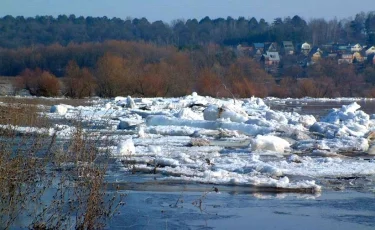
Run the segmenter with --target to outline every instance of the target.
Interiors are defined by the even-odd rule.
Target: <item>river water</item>
[[[313,230],[320,229],[339,229],[343,230],[364,229],[375,229],[375,178],[347,178],[329,185],[329,179],[319,182],[324,184],[324,190],[319,194],[267,193],[259,193],[250,188],[232,186],[222,186],[195,184],[177,184],[159,183],[157,178],[163,175],[132,175],[118,171],[107,178],[113,186],[119,185],[121,192],[127,194],[125,204],[108,224],[108,229],[279,229],[309,229]],[[343,105],[352,103],[352,101],[330,101],[326,102],[316,101],[284,100],[286,101],[265,101],[272,109],[313,115],[319,118],[325,115],[333,108],[339,108]],[[366,113],[375,114],[375,101],[359,100],[358,102]]]
[[[272,193],[259,192],[255,187],[241,186],[219,186],[211,184],[187,183],[176,182],[172,183],[159,180],[165,176],[158,174],[132,173],[125,169],[118,161],[111,160],[106,178],[108,185],[108,194],[117,191],[122,194],[126,194],[125,203],[107,224],[106,229],[275,229],[279,230],[310,229],[338,229],[342,230],[365,229],[375,229],[375,177],[358,178],[354,177],[338,179],[324,178],[316,183],[323,186],[322,192],[318,194]],[[277,110],[295,112],[302,114],[312,114],[318,119],[327,114],[333,108],[339,108],[343,105],[351,104],[354,100],[333,101],[291,100],[264,100],[272,109]],[[369,114],[375,114],[375,101],[370,100],[358,100],[362,110]],[[20,220],[19,226],[25,223]]]
[[[119,215],[115,216],[108,225],[109,229],[312,229],[340,229],[344,230],[361,229],[374,229],[375,225],[374,217],[375,213],[374,194],[361,193],[353,191],[338,192],[334,191],[325,191],[318,197],[296,194],[251,194],[231,192],[213,192],[209,193],[195,192],[179,192],[127,191],[128,195],[126,204]],[[203,200],[201,207],[197,206],[197,201]]]
[[[366,99],[360,98],[362,99],[346,98],[348,99],[343,98],[342,100],[330,100],[324,101],[309,99],[295,99],[273,100],[265,100],[266,104],[275,110],[294,112],[301,114],[309,114],[313,115],[318,118],[327,115],[332,108],[340,108],[344,105],[347,105],[354,102],[358,103],[363,111],[368,114],[375,114],[375,100],[370,99]]]

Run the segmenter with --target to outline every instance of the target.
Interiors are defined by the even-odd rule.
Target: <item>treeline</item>
[[[33,47],[14,49],[0,49],[0,75],[5,76],[16,76],[26,69],[34,69],[39,68],[50,72],[59,77],[65,76],[65,68],[70,60],[74,60],[80,67],[84,67],[95,70],[98,60],[107,53],[111,53],[129,60],[141,60],[146,64],[158,63],[162,61],[169,61],[175,54],[183,54],[188,56],[187,59],[192,61],[197,67],[202,68],[208,66],[212,66],[216,63],[226,68],[237,58],[234,50],[229,47],[224,47],[213,44],[206,45],[194,50],[180,50],[173,46],[159,46],[154,44],[142,42],[131,42],[110,40],[102,43],[90,43],[76,44],[72,43],[66,46],[55,44],[47,46]]]
[[[202,95],[206,95],[218,97],[246,97],[256,96],[297,97],[309,96],[316,97],[357,96],[375,96],[372,89],[375,82],[375,67],[369,64],[360,68],[355,65],[344,64],[338,65],[336,60],[324,59],[313,65],[303,68],[297,65],[287,69],[279,82],[275,82],[275,78],[266,73],[260,63],[248,57],[238,57],[231,48],[210,44],[194,50],[180,50],[173,46],[158,46],[154,44],[138,42],[112,41],[101,43],[71,44],[67,46],[54,45],[37,48],[24,48],[16,50],[7,50],[0,52],[1,55],[9,55],[0,57],[1,63],[0,69],[11,65],[10,69],[16,69],[20,71],[16,89],[27,89],[32,95],[47,96],[63,95],[78,98],[97,95],[103,97],[111,97],[121,95],[127,95],[147,97],[164,96],[182,96],[195,91]],[[306,76],[302,79],[297,76]]]
[[[267,74],[259,63],[249,58],[237,58],[232,49],[211,44],[201,49],[180,51],[173,46],[166,46],[160,47],[153,44],[121,41],[108,41],[103,43],[72,44],[65,47],[56,45],[33,49],[28,48],[15,50],[9,50],[0,53],[7,56],[0,57],[2,61],[7,60],[0,68],[6,68],[9,64],[11,69],[18,69],[20,78],[17,84],[17,89],[27,89],[32,95],[51,96],[60,94],[72,97],[83,97],[97,95],[103,97],[111,97],[119,95],[154,96],[180,96],[196,91],[206,95],[219,96],[224,96],[228,94],[226,87],[233,89],[239,96],[243,90],[244,84],[253,84],[251,88],[246,89],[246,95],[258,94],[267,95],[268,85],[274,83],[273,77]],[[56,80],[60,80],[60,84],[56,88]],[[46,85],[51,86],[50,91]]]
[[[366,43],[370,45],[375,45],[375,12],[365,13],[358,13],[353,19],[336,20],[314,19],[307,22],[299,16],[280,18],[276,18],[270,23],[262,19],[248,18],[240,17],[236,19],[230,17],[213,19],[206,17],[199,21],[195,19],[183,20],[175,20],[169,24],[161,21],[149,22],[146,18],[122,20],[118,18],[96,17],[81,17],[61,15],[56,18],[51,16],[38,16],[30,18],[6,16],[0,19],[0,47],[8,48],[31,47],[41,45],[59,44],[65,46],[71,43],[102,42],[109,40],[140,41],[149,42],[159,45],[171,45],[181,48],[193,49],[198,46],[213,43],[220,45],[231,46],[243,43],[264,42],[268,41],[277,42],[288,40],[298,43],[308,41],[314,45],[318,45],[330,42],[347,43]]]

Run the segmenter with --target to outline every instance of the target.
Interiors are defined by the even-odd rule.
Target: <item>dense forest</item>
[[[49,16],[38,16],[30,18],[6,16],[0,19],[0,47],[7,48],[29,47],[40,45],[48,45],[57,43],[65,46],[70,43],[101,42],[108,40],[118,40],[150,42],[159,45],[171,45],[181,48],[187,48],[212,43],[220,45],[232,46],[244,42],[248,43],[269,41],[280,42],[286,40],[298,43],[308,41],[314,45],[318,45],[330,42],[348,43],[375,44],[375,12],[366,13],[362,12],[351,18],[339,20],[312,19],[307,22],[299,16],[280,18],[276,18],[270,23],[262,19],[248,18],[240,17],[236,19],[230,17],[213,19],[206,17],[199,21],[195,19],[183,20],[175,20],[169,24],[161,21],[149,22],[146,18],[122,20],[118,18],[96,17],[81,17],[61,15],[56,18]]]
[[[153,96],[180,96],[196,91],[201,95],[247,97],[254,96],[298,97],[375,96],[375,68],[371,56],[367,62],[338,65],[337,60],[328,58],[307,66],[298,65],[298,55],[286,56],[281,59],[282,72],[276,78],[267,72],[261,62],[247,55],[239,55],[235,47],[239,44],[270,41],[280,43],[286,39],[296,44],[308,41],[314,46],[329,43],[360,43],[369,46],[375,44],[375,12],[357,14],[354,19],[337,20],[313,19],[307,22],[298,16],[283,18],[277,18],[271,23],[261,20],[240,18],[212,19],[207,17],[200,20],[175,20],[170,25],[160,21],[149,23],[146,18],[127,20],[102,18],[66,16],[62,15],[56,18],[49,16],[39,16],[32,18],[6,16],[0,19],[0,76],[16,76],[15,90],[27,89],[32,95],[51,96],[62,95],[78,98],[96,95],[104,97],[112,97],[118,95]],[[285,63],[296,63],[289,66]]]

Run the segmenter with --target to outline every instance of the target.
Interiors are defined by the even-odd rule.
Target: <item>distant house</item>
[[[249,46],[245,46],[240,44],[236,47],[237,49],[237,53],[242,56],[249,56],[253,49],[253,48]]]
[[[253,56],[254,59],[258,61],[260,61],[262,57],[262,53],[260,49],[256,50],[255,54]]]
[[[334,59],[338,57],[338,54],[336,53],[328,53],[327,55],[327,59],[328,58]]]
[[[270,43],[266,43],[265,46],[265,51],[268,52],[278,52],[278,46],[276,42],[272,42]]]
[[[342,54],[340,59],[338,60],[338,64],[342,64],[345,63],[349,64],[353,63],[353,55],[351,54]]]
[[[277,74],[279,69],[280,60],[280,56],[278,52],[271,52],[267,51],[266,54],[263,55],[261,60],[263,61],[265,69],[267,72]]]
[[[324,52],[329,53],[333,53],[333,44],[329,43],[330,44],[325,44],[321,46],[321,48]]]
[[[357,62],[363,62],[364,60],[364,58],[359,51],[358,51],[354,53],[353,56],[353,62],[355,60]]]
[[[312,62],[315,63],[322,59],[322,55],[323,53],[319,48],[316,50],[317,51],[313,53],[311,59]]]
[[[308,56],[311,50],[311,45],[308,43],[306,42],[302,44],[301,47],[301,52],[306,56]]]
[[[366,56],[370,56],[368,55],[373,54],[375,53],[375,46],[370,47],[369,49],[367,49],[365,53],[366,53]]]
[[[295,49],[293,43],[290,41],[283,41],[283,47],[282,45],[283,50],[282,50],[284,54],[289,55],[293,55],[295,51]]]
[[[265,44],[263,43],[253,43],[253,47],[256,53],[258,50],[263,54],[264,52]]]
[[[333,52],[335,52],[340,55],[343,54],[352,53],[351,51],[351,47],[350,45],[342,44],[334,44],[332,47]]]
[[[354,46],[351,46],[351,51],[352,53],[359,52],[364,48],[359,44],[355,44]]]
[[[339,46],[338,47],[338,51],[340,54],[344,54],[348,53],[350,48],[349,49],[347,45],[341,45]]]
[[[267,61],[269,65],[279,64],[280,60],[280,56],[278,52],[271,52],[267,51],[266,54],[262,55],[265,57],[266,63]]]

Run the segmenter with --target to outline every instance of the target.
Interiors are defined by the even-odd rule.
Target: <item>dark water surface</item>
[[[319,197],[297,194],[242,194],[223,192],[212,192],[208,193],[194,192],[175,192],[127,191],[127,204],[122,208],[121,213],[113,218],[109,224],[109,229],[279,229],[339,229],[343,230],[364,229],[375,229],[375,195],[350,191],[341,192],[331,191],[325,191]]]
[[[306,114],[313,115],[318,118],[322,117],[326,115],[330,112],[332,108],[340,108],[344,105],[348,105],[354,102],[358,103],[361,107],[360,109],[370,115],[375,114],[375,100],[365,99],[343,99],[340,101],[321,101],[290,99],[286,99],[281,101],[273,100],[265,100],[265,103],[269,106],[274,110],[293,112],[293,111],[302,114]]]

